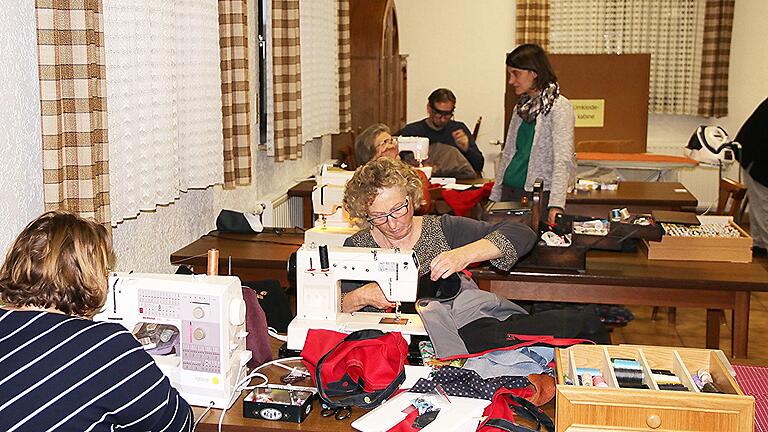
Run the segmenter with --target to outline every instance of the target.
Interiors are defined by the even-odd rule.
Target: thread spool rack
[[[657,430],[738,431],[752,430],[754,422],[754,398],[744,394],[730,373],[731,367],[720,351],[701,349],[627,345],[578,345],[558,350],[556,356],[557,370],[556,431],[596,429],[617,431]],[[622,388],[612,359],[634,359],[639,366],[637,378],[648,388]],[[661,390],[652,370],[669,370],[687,391]],[[708,369],[714,383],[723,393],[703,393],[694,382],[693,377],[701,369]],[[598,369],[608,387],[599,387],[579,381],[579,371]]]

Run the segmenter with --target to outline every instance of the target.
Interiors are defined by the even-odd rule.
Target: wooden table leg
[[[749,317],[750,307],[750,292],[737,292],[735,295],[735,304],[732,315],[732,356],[735,358],[747,358],[748,348]]]
[[[707,309],[706,318],[706,348],[711,349],[719,349],[720,329],[720,318],[721,310],[717,309]]]
[[[307,197],[302,197],[303,219],[303,229],[309,229],[313,227],[313,214],[312,199]]]

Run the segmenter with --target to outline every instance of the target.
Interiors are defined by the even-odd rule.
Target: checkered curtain
[[[232,188],[236,185],[250,185],[252,173],[250,138],[249,74],[248,49],[247,8],[246,0],[218,0],[219,22],[219,41],[221,57],[221,79],[223,134],[224,188]]]
[[[272,34],[274,114],[274,154],[276,161],[293,160],[301,158],[302,154],[302,131],[300,41],[300,27],[299,0],[272,0]]]
[[[549,0],[517,0],[516,7],[516,38],[517,44],[532,43],[540,45],[544,50],[548,50],[549,46]]]
[[[339,126],[340,132],[347,132],[351,130],[351,58],[350,35],[350,9],[349,0],[338,0],[338,60],[339,82]]]
[[[36,6],[42,127],[44,200],[46,209],[65,209],[93,219],[109,228],[110,214],[105,65],[102,4],[100,0],[81,2],[67,2],[65,8],[57,0],[36,0]]]
[[[722,117],[728,115],[728,76],[731,38],[735,0],[707,0],[706,2],[699,97],[699,115],[710,117]]]

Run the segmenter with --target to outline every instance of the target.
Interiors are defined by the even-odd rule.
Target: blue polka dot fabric
[[[456,367],[446,366],[434,371],[431,379],[419,379],[409,391],[424,393],[434,390],[436,384],[440,384],[443,389],[448,395],[491,400],[495,392],[501,387],[514,388],[526,388],[530,383],[526,376],[501,376],[484,379],[475,371]]]

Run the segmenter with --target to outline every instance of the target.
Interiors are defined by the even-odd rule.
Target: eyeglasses
[[[375,144],[377,148],[386,147],[395,144],[397,144],[397,140],[394,136],[384,140],[379,143]]]
[[[430,109],[434,117],[441,117],[449,119],[453,118],[454,114],[454,110],[446,111],[440,110],[435,107],[436,106],[430,105]]]
[[[409,201],[407,197],[405,201],[400,207],[394,209],[387,214],[379,216],[370,217],[366,220],[374,226],[379,226],[387,223],[389,217],[396,219],[401,217],[405,215],[408,211]]]

